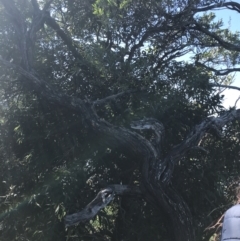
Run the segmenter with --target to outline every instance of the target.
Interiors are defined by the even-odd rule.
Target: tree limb
[[[210,117],[195,127],[193,131],[188,135],[184,141],[177,145],[162,159],[160,157],[159,149],[144,137],[136,133],[125,128],[114,126],[98,117],[92,107],[92,103],[60,93],[44,80],[39,77],[29,66],[29,60],[28,49],[20,50],[20,54],[26,57],[23,67],[18,66],[0,58],[1,63],[8,68],[12,68],[25,77],[24,81],[29,81],[37,93],[52,104],[63,106],[71,111],[79,114],[82,118],[81,123],[87,123],[89,128],[100,145],[118,148],[130,158],[132,157],[140,162],[141,175],[142,179],[141,186],[141,190],[149,203],[154,203],[157,207],[165,212],[171,224],[170,228],[173,233],[176,240],[185,241],[191,241],[194,239],[191,216],[188,207],[181,197],[169,184],[172,174],[174,166],[180,158],[184,156],[186,152],[197,146],[204,136],[212,130],[220,133],[222,127],[235,119],[239,119],[240,115],[240,110],[233,110],[218,117]],[[98,212],[112,201],[115,194],[119,195],[124,192],[131,194],[131,189],[129,192],[121,186],[116,187],[110,186],[100,192],[92,202],[88,204],[86,208],[79,213],[66,216],[65,221],[67,226],[74,225],[80,222],[89,220],[95,216]],[[14,5],[13,0],[1,0],[9,11],[18,37],[23,39],[20,46],[26,47],[26,25],[21,16],[19,16],[21,30],[17,29],[18,23],[14,15],[15,8],[10,5]],[[81,59],[82,57],[77,51],[72,40],[59,26],[54,19],[49,16],[44,16],[46,23],[53,28],[76,57]],[[230,45],[209,31],[196,25],[196,31],[204,32],[221,44],[226,45],[230,50],[234,45]],[[117,95],[103,99],[99,103],[121,96],[119,92]],[[131,50],[133,56],[136,49],[141,46],[141,39],[139,45],[133,46]],[[41,20],[33,32],[35,34],[43,20]],[[142,43],[148,38],[148,35],[143,35]],[[161,134],[156,134],[157,139],[161,138]],[[135,122],[134,129],[139,129],[137,125]],[[149,30],[151,35],[155,33]],[[15,12],[17,17],[19,12]],[[135,192],[140,195],[139,191]],[[173,20],[177,21],[177,18]]]
[[[195,63],[196,65],[207,69],[214,72],[215,74],[215,75],[219,76],[223,76],[233,72],[236,72],[240,71],[240,68],[238,68],[225,69],[217,70],[217,69],[204,65],[206,64],[203,64],[197,61],[195,61]]]
[[[79,223],[80,222],[84,222],[90,220],[96,216],[99,211],[105,207],[113,200],[114,196],[114,192],[112,188],[107,188],[102,190],[97,194],[97,195],[95,199],[91,202],[81,211],[77,213],[72,214],[65,217],[65,225],[66,227],[75,225]]]
[[[206,133],[211,133],[209,132],[214,131],[217,135],[221,136],[221,131],[224,126],[230,122],[236,120],[240,120],[240,109],[234,109],[230,111],[229,111],[218,117],[210,117],[205,120],[195,127],[192,132],[188,135],[183,142],[179,144],[172,148],[172,149],[169,153],[164,159],[164,163],[168,164],[168,168],[166,168],[166,165],[164,170],[162,170],[162,166],[159,166],[156,170],[156,171],[155,175],[165,183],[169,182],[173,172],[174,166],[190,149],[198,145]]]
[[[195,26],[194,27],[190,27],[190,29],[198,30],[199,31],[203,33],[217,41],[221,46],[228,50],[233,51],[240,51],[240,46],[236,45],[230,43],[225,41],[216,34],[203,27],[198,23],[195,20],[194,22]]]
[[[196,65],[207,69],[214,72],[215,74],[219,76],[223,76],[228,74],[232,72],[235,72],[240,71],[240,68],[236,68],[228,69],[217,70],[211,67],[209,67],[197,61],[195,63]],[[227,85],[224,85],[216,83],[210,83],[208,84],[214,87],[219,87],[238,90],[240,91],[240,87]]]
[[[31,43],[33,46],[35,43],[36,37],[36,33],[43,27],[45,20],[46,16],[50,15],[49,14],[49,12],[47,12],[48,8],[49,8],[52,1],[52,0],[47,2],[44,7],[43,10],[40,10],[38,2],[35,0],[31,0],[33,8],[33,16],[31,24],[31,27],[28,32]]]
[[[102,99],[96,100],[92,102],[93,104],[93,106],[102,105],[109,101],[114,100],[117,98],[121,97],[125,95],[138,92],[138,90],[126,90],[128,91],[123,91],[119,93],[109,96],[106,97]]]
[[[84,101],[72,99],[63,94],[55,93],[48,84],[45,88],[45,82],[27,71],[0,58],[0,61],[10,68],[13,68],[22,74],[28,79],[32,81],[35,86],[36,90],[48,100],[53,103],[57,103],[70,109],[84,114],[84,118],[90,123],[92,131],[94,132],[95,136],[101,138],[101,145],[107,145],[111,147],[119,147],[126,153],[131,156],[142,161],[142,176],[143,182],[142,187],[148,200],[159,208],[166,209],[173,226],[177,228],[174,231],[175,235],[181,235],[180,240],[192,240],[192,236],[191,229],[192,225],[188,208],[180,196],[167,184],[170,180],[175,163],[189,150],[193,147],[197,145],[204,135],[206,133],[212,129],[218,130],[228,122],[240,117],[240,110],[233,110],[217,118],[209,118],[197,126],[182,143],[174,147],[167,157],[161,160],[157,149],[152,146],[150,142],[140,135],[132,132],[124,128],[112,126],[111,124],[103,121],[98,118]],[[66,218],[66,226],[74,225],[81,221],[92,218],[113,199],[113,192],[111,188],[102,193],[96,200],[98,207],[92,206],[95,202],[86,208],[81,212],[75,215]],[[187,225],[189,230],[187,234],[189,238],[186,238],[186,233],[182,228]]]
[[[81,55],[77,50],[75,47],[71,37],[70,37],[62,30],[58,24],[55,20],[55,19],[51,17],[49,13],[42,16],[42,21],[44,21],[48,26],[52,28],[68,47],[71,52],[76,59],[81,60],[83,59]],[[32,0],[32,2],[35,7],[35,14],[40,11],[38,4],[36,0]],[[52,1],[50,1],[46,3],[43,9],[46,11],[47,9],[50,5]],[[41,12],[43,12],[42,10]]]
[[[240,92],[240,87],[227,85],[224,85],[216,83],[210,83],[211,86],[216,87],[225,88],[239,90]]]
[[[53,18],[49,15],[45,17],[46,24],[50,27],[52,28],[68,47],[69,49],[72,53],[75,58],[79,60],[83,60],[83,59],[82,55],[78,52],[73,43],[72,38],[71,38],[64,32]]]
[[[65,221],[65,226],[67,227],[71,226],[76,225],[81,222],[85,222],[90,220],[94,218],[98,213],[99,211],[105,207],[113,200],[115,195],[121,195],[119,196],[126,195],[130,195],[135,197],[138,196],[142,196],[142,193],[139,187],[134,186],[120,185],[111,185],[100,191],[92,201],[81,211],[70,215],[66,215],[64,219]]]
[[[23,75],[29,82],[33,87],[36,92],[37,93],[41,96],[43,96],[51,103],[60,106],[66,107],[76,112],[81,113],[85,112],[85,111],[89,112],[89,108],[90,106],[88,101],[84,101],[80,99],[73,96],[69,96],[65,94],[61,93],[60,93],[53,88],[47,81],[45,81],[37,76],[37,75],[33,70],[32,72],[28,71],[27,71],[21,67],[10,62],[5,60],[0,56],[0,61],[5,67],[13,69],[18,73]]]
[[[222,227],[223,220],[225,213],[217,220],[217,222],[213,225],[211,225],[206,228],[205,228],[204,232],[214,229],[215,232],[218,231],[219,228]]]
[[[240,13],[240,4],[236,2],[230,1],[232,2],[222,2],[208,6],[207,6],[200,8],[193,8],[192,11],[197,12],[203,12],[211,10],[218,8],[222,8],[226,7],[232,10],[234,10]]]
[[[161,143],[164,136],[164,131],[165,133],[164,126],[159,121],[153,118],[145,118],[145,119],[137,121],[133,121],[131,124],[131,128],[139,130],[143,130],[150,129],[155,132],[155,140],[156,138],[155,142],[154,140],[156,148],[160,148]]]
[[[22,16],[20,12],[15,5],[13,1],[14,0],[1,0],[2,3],[5,9],[8,16],[12,23],[15,30],[17,42],[18,49],[21,54],[23,64],[26,69],[29,70],[31,69],[31,63],[30,59],[33,59],[29,55],[29,47],[27,41],[27,27],[25,21]]]

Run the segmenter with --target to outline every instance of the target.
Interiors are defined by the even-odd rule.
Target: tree
[[[209,1],[133,1],[129,0],[115,1],[98,0],[70,1],[26,1],[1,0],[2,5],[1,12],[1,62],[3,98],[2,115],[2,157],[3,169],[1,174],[3,183],[7,183],[9,187],[2,185],[3,198],[2,239],[28,239],[33,236],[38,239],[51,240],[55,237],[48,229],[56,230],[59,239],[65,239],[62,218],[68,213],[73,213],[86,204],[86,199],[78,200],[84,195],[92,198],[85,185],[86,180],[91,189],[104,188],[97,196],[80,214],[68,215],[65,219],[67,226],[92,219],[106,204],[108,217],[100,214],[93,224],[86,224],[85,230],[74,228],[68,231],[69,239],[81,230],[85,240],[101,239],[105,240],[140,239],[146,235],[138,230],[138,236],[131,233],[119,234],[119,230],[126,232],[124,221],[144,220],[142,227],[154,217],[154,210],[162,217],[147,228],[155,230],[153,240],[194,240],[196,230],[197,240],[201,240],[197,226],[202,224],[201,214],[191,202],[193,188],[203,176],[202,170],[210,171],[207,177],[220,188],[235,180],[239,174],[234,169],[240,166],[235,160],[222,177],[220,173],[228,156],[233,156],[239,151],[237,145],[240,111],[236,109],[226,110],[221,106],[222,97],[216,89],[229,86],[232,78],[228,74],[239,70],[239,34],[223,29],[221,21],[214,22],[214,14],[206,11],[227,8],[240,13],[240,6],[237,2]],[[125,220],[121,214],[121,207],[117,201],[111,203],[115,196],[120,196],[128,216]],[[175,59],[189,53],[193,54],[192,63],[180,62]],[[38,224],[46,212],[51,218],[47,228]],[[34,219],[26,220],[21,229],[19,212],[30,217],[34,213]],[[214,152],[212,161],[207,155],[205,148]],[[186,189],[185,200],[178,192]],[[13,220],[17,220],[12,233],[10,232]],[[161,224],[158,232],[156,228],[158,220]],[[223,161],[217,165],[216,156]],[[206,203],[204,213],[210,211]],[[214,203],[223,204],[223,199]],[[137,198],[129,201],[128,196]],[[195,160],[205,160],[205,164]],[[136,209],[141,210],[136,216]],[[201,193],[207,191],[199,189]]]

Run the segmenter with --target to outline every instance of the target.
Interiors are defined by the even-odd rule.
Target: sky
[[[224,10],[215,10],[214,12],[216,16],[216,21],[220,19],[222,19],[224,24],[223,28],[228,28],[232,31],[234,32],[239,31],[240,33],[240,14],[235,11],[226,9],[222,9]],[[236,108],[240,108],[240,91],[231,89],[225,89],[221,94],[225,95],[224,99],[223,106],[228,109],[230,107],[234,107],[237,100]],[[240,87],[240,73],[234,73],[235,75],[234,82],[231,84],[234,86]],[[191,54],[187,54],[187,55],[180,57],[179,60],[187,60]],[[240,0],[235,0],[235,1],[240,3]]]
[[[224,25],[224,27],[230,27],[228,28],[232,31],[239,31],[240,33],[240,14],[235,11],[225,9],[223,10],[219,10],[215,11],[216,17],[218,19],[223,19]],[[228,89],[223,92],[224,96],[225,94],[224,102],[224,106],[227,108],[234,106],[236,101],[240,96],[240,91],[236,90],[230,90]],[[240,87],[240,73],[236,73],[234,82],[232,85]],[[240,108],[240,99],[237,103],[237,107]],[[235,1],[240,3],[240,0]]]

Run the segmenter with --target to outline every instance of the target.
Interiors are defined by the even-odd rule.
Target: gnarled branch
[[[114,193],[112,189],[113,188],[108,188],[101,190],[97,195],[95,199],[91,202],[80,212],[65,216],[65,225],[66,227],[78,224],[80,222],[84,222],[90,220],[96,216],[99,211],[105,207],[112,201],[114,197]]]
[[[142,195],[142,193],[139,187],[130,186],[124,185],[110,185],[104,189],[99,192],[96,196],[93,201],[92,201],[81,211],[80,212],[69,215],[68,215],[64,218],[66,227],[76,225],[81,222],[85,222],[90,220],[94,218],[98,213],[99,211],[105,207],[113,200],[115,195],[120,195],[118,196],[126,195],[131,196],[137,197]]]
[[[156,137],[155,144],[158,146],[155,148],[159,148],[164,135],[164,126],[157,120],[153,118],[145,118],[145,119],[137,121],[133,121],[131,124],[131,128],[139,130],[143,130],[150,129],[153,131],[154,131]]]
[[[181,143],[172,148],[172,149],[169,153],[164,159],[164,163],[169,166],[167,169],[165,165],[165,169],[163,173],[162,167],[157,169],[156,174],[159,178],[161,178],[163,182],[169,182],[173,171],[174,166],[177,162],[181,158],[191,149],[196,146],[198,146],[201,141],[205,135],[206,134],[211,132],[212,130],[220,136],[221,136],[221,131],[224,126],[232,121],[236,120],[240,120],[240,109],[234,109],[230,111],[229,111],[218,117],[210,117],[198,124],[185,139],[182,143]]]

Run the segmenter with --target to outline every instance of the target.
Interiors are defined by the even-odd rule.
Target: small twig
[[[208,154],[210,152],[204,148],[200,146],[195,146],[190,149],[192,150],[198,150],[204,152]]]
[[[216,232],[222,225],[222,221],[224,217],[225,214],[223,214],[217,221],[214,225],[210,226],[209,225],[206,229],[205,227],[204,233],[205,232],[209,230],[216,229]]]
[[[227,85],[218,84],[217,82],[217,84],[211,83],[209,84],[214,87],[219,87],[231,89],[239,90],[240,92],[240,87],[233,86]]]
[[[240,95],[235,102],[234,108],[235,106],[235,109],[238,101],[239,101],[240,97]]]

